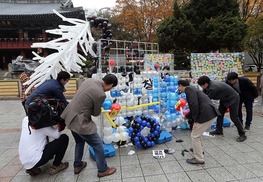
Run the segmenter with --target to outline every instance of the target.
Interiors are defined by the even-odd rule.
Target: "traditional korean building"
[[[46,42],[55,38],[54,35],[48,34],[45,31],[45,30],[57,28],[61,24],[66,24],[52,10],[54,9],[64,16],[67,17],[82,19],[85,20],[85,13],[82,8],[74,8],[70,1],[65,2],[60,0],[0,0],[0,69],[4,70],[8,70],[8,64],[12,62],[17,56],[22,55],[24,59],[31,59],[33,56],[32,51],[34,51],[45,56],[48,55],[50,50],[35,49],[31,48],[32,43],[37,42]]]

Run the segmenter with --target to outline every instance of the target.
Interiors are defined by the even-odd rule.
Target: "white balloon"
[[[121,125],[125,123],[125,120],[122,116],[118,116],[115,121],[116,124],[120,126]]]
[[[172,131],[172,127],[165,127],[165,128],[167,132],[171,132]]]
[[[127,128],[124,126],[120,126],[116,128],[118,129],[116,130],[118,133],[125,132]]]
[[[129,137],[127,132],[121,132],[120,134],[123,141],[128,141]]]
[[[104,144],[108,144],[112,143],[112,136],[104,136],[103,140]]]
[[[104,136],[108,136],[112,135],[113,131],[112,132],[112,127],[104,127],[103,130]]]
[[[120,139],[120,134],[119,133],[115,133],[112,135],[113,139],[112,137],[113,142],[118,142]]]

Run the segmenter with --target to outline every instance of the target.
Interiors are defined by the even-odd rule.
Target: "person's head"
[[[227,80],[230,84],[234,84],[237,83],[238,79],[238,74],[235,72],[231,72],[227,74]]]
[[[184,80],[179,80],[178,83],[178,88],[180,92],[185,92],[185,88],[190,85],[189,82],[190,81]]]
[[[57,79],[63,86],[68,82],[70,78],[70,74],[69,73],[65,71],[62,71],[58,73]]]
[[[201,78],[200,76],[197,82],[199,86],[200,85],[202,88],[202,89],[206,89],[210,83],[210,81],[211,81],[209,77],[205,76],[201,76]]]
[[[118,82],[118,81],[117,77],[113,74],[108,74],[102,78],[104,85],[103,83],[103,87],[104,91],[108,91],[112,89],[113,87],[117,86]]]

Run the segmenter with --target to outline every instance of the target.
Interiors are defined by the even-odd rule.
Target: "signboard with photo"
[[[172,70],[173,68],[174,59],[173,54],[145,54],[144,57],[144,70],[147,71],[155,71],[168,70]]]
[[[200,76],[201,76],[205,75],[209,77],[213,80],[224,81],[228,73],[233,71],[238,73],[240,75],[244,74],[243,73],[242,67],[244,60],[244,53],[243,52],[239,53],[192,53],[191,56],[191,71],[194,83]]]

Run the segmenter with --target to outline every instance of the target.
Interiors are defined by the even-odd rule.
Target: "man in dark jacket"
[[[229,107],[230,110],[230,118],[237,128],[239,136],[237,139],[237,142],[242,142],[247,139],[246,135],[240,120],[239,119],[238,115],[239,97],[238,93],[230,86],[227,84],[223,82],[215,81],[211,81],[209,77],[205,76],[203,76],[198,79],[198,84],[202,87],[204,92],[208,95],[209,98],[215,100],[219,100],[219,112],[222,114],[217,117],[217,129],[209,134],[213,135],[223,135],[223,123],[224,115]]]
[[[60,100],[62,102],[67,105],[68,103],[63,93],[65,90],[64,85],[68,82],[70,78],[70,74],[69,73],[65,71],[60,71],[57,77],[57,79],[52,79],[48,80],[43,83],[33,91],[27,99],[25,103],[25,104],[27,108],[33,98],[39,94],[44,95],[48,98],[56,98]]]
[[[185,117],[189,119],[189,118],[193,118],[194,123],[191,134],[192,144],[193,146],[194,158],[185,160],[187,163],[196,165],[197,164],[203,164],[205,163],[204,158],[201,138],[203,133],[213,124],[214,120],[220,113],[213,104],[209,97],[201,91],[194,87],[189,86],[189,82],[185,80],[179,80],[178,83],[179,89],[180,91],[185,93],[186,94],[186,98],[189,106],[190,111]]]
[[[243,124],[242,111],[242,106],[244,103],[246,110],[246,115],[245,130],[250,130],[250,126],[252,121],[253,109],[253,103],[255,98],[258,97],[258,93],[257,89],[253,83],[248,78],[244,77],[238,77],[238,74],[234,72],[230,72],[227,76],[226,83],[228,84],[238,92],[240,97],[239,109],[238,112],[239,118],[242,124]]]

